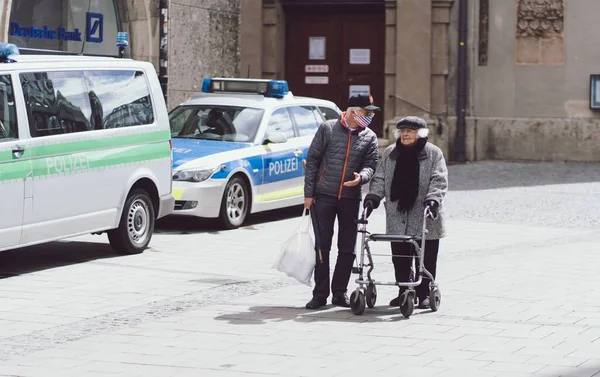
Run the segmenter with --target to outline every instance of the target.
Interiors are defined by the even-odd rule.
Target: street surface
[[[438,272],[443,304],[437,313],[419,310],[407,321],[387,303],[398,292],[392,287],[379,287],[378,305],[361,316],[352,315],[351,310],[331,307],[317,311],[304,310],[312,290],[270,268],[281,245],[298,224],[299,208],[253,216],[250,225],[234,231],[214,231],[209,221],[162,221],[148,251],[138,256],[114,257],[103,236],[90,236],[0,254],[0,376],[146,376],[210,376],[420,376],[600,376],[600,217],[600,164],[537,164],[484,162],[450,167],[450,190],[446,202],[449,236],[441,242]],[[389,258],[377,258],[373,277],[383,280],[394,279]],[[377,209],[370,219],[369,231],[384,232],[384,210]],[[389,244],[373,244],[373,252],[388,253]]]

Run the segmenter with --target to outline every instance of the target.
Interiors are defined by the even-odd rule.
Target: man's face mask
[[[354,119],[361,127],[366,128],[369,126],[372,121],[373,117],[373,113],[368,113],[368,115],[367,116],[363,116],[358,113],[359,112],[354,111],[353,116],[354,114]]]

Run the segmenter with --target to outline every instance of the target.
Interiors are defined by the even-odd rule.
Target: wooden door
[[[286,79],[294,95],[317,97],[333,101],[344,111],[347,107],[347,102],[351,90],[356,93],[367,88],[374,98],[375,104],[381,107],[384,102],[385,13],[383,8],[340,5],[335,7],[309,5],[305,6],[286,7]],[[383,122],[383,112],[376,115],[371,126],[378,136],[382,136]]]

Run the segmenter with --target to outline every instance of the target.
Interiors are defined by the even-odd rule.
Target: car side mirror
[[[288,139],[285,133],[281,132],[271,132],[266,135],[266,142],[277,143],[284,143],[288,141]]]

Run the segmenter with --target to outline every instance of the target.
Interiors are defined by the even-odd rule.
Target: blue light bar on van
[[[117,32],[116,46],[119,47],[128,47],[128,33],[126,32]]]
[[[207,93],[225,92],[232,93],[244,93],[261,94],[266,97],[277,98],[282,98],[289,93],[289,89],[287,81],[283,80],[242,79],[218,78],[204,78],[202,86],[202,92]]]
[[[9,43],[0,43],[0,57],[4,58],[8,57],[12,55],[19,55],[20,53],[18,48],[15,44]]]

